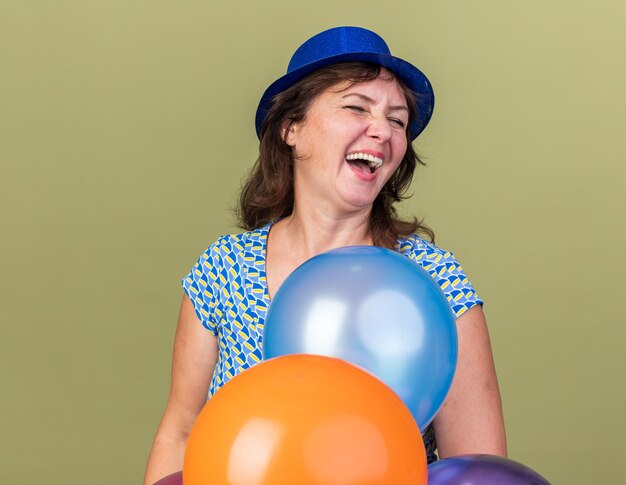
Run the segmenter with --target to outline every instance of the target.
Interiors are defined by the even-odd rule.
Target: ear
[[[294,147],[296,143],[297,133],[297,125],[293,121],[289,120],[284,123],[281,134],[284,141],[288,146]]]

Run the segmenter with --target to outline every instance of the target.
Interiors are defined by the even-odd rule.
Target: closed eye
[[[395,118],[388,118],[388,121],[395,124],[399,127],[401,128],[405,128],[406,124],[403,120]]]
[[[366,112],[366,110],[364,107],[356,105],[347,105],[343,107],[345,108],[343,109],[347,109],[358,112]]]
[[[347,105],[342,108],[359,113],[366,113],[368,110],[364,107],[357,105]],[[392,117],[388,117],[387,120],[403,130],[406,126],[406,123],[401,119]]]

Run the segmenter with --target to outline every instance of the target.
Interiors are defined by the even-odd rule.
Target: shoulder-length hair
[[[271,107],[261,127],[259,157],[249,173],[242,187],[237,214],[240,226],[247,230],[252,230],[290,215],[294,204],[294,169],[292,148],[286,143],[283,135],[291,125],[303,121],[312,102],[318,95],[336,85],[348,82],[352,85],[374,80],[380,77],[390,81],[396,79],[403,90],[409,109],[409,121],[414,120],[417,115],[415,99],[416,95],[398,78],[391,72],[375,64],[351,62],[333,65],[317,70],[274,97]],[[417,165],[424,165],[413,148],[407,131],[407,150],[401,163],[375,199],[370,216],[369,227],[374,245],[393,249],[399,236],[407,236],[414,233],[419,233],[434,242],[434,232],[415,217],[409,221],[399,219],[394,204],[404,199]]]

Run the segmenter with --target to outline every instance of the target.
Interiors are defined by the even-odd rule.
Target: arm
[[[447,398],[434,421],[438,450],[441,458],[458,455],[474,453],[481,453],[506,456],[507,449],[501,401],[485,318],[481,307],[477,304],[457,319],[459,351],[456,372]]]
[[[187,438],[198,415],[206,402],[208,389],[217,360],[218,352],[218,338],[204,328],[198,318],[191,302],[185,293],[181,306],[174,344],[171,387],[166,409],[159,426],[153,443],[144,480],[144,485],[150,485],[166,475],[182,470],[184,452]]]

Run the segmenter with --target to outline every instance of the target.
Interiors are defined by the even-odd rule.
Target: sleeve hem
[[[194,308],[196,315],[201,323],[203,327],[216,336],[218,335],[217,325],[213,322],[209,320],[202,314],[201,309],[196,298],[198,298],[191,292],[189,284],[186,281],[188,277],[183,278],[182,283],[183,289],[187,295],[191,302]]]

